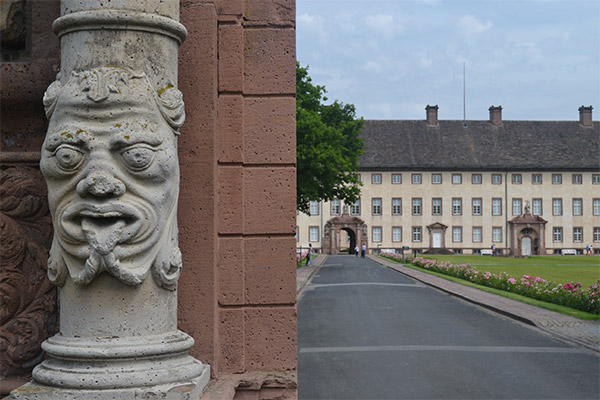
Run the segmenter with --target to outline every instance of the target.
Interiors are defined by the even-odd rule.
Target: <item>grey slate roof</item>
[[[359,170],[564,170],[600,170],[600,122],[594,121],[592,127],[584,127],[577,121],[503,121],[502,126],[494,126],[488,121],[467,121],[467,127],[463,127],[463,121],[441,120],[437,126],[428,126],[425,120],[365,120],[365,127],[362,134],[365,144],[365,152],[359,159]]]

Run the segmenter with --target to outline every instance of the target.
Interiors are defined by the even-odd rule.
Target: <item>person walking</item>
[[[359,249],[358,244],[357,247],[356,245],[354,249],[355,253],[355,257],[358,258],[359,254]]]
[[[362,245],[361,256],[363,258],[365,258],[366,252],[366,244],[364,244]]]
[[[309,244],[309,247],[306,259],[306,265],[312,265],[312,259],[313,253],[312,244]]]

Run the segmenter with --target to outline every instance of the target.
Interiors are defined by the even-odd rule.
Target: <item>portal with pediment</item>
[[[356,246],[361,249],[363,245],[368,246],[367,226],[363,220],[357,217],[349,215],[347,207],[344,207],[343,214],[330,219],[324,226],[323,251],[326,254],[337,254],[348,245],[349,250],[349,254],[354,254]],[[341,238],[347,238],[343,244]]]

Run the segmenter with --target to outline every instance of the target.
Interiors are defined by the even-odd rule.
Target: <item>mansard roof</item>
[[[585,127],[577,121],[502,121],[502,125],[496,126],[488,121],[468,121],[465,128],[463,121],[441,120],[435,125],[430,125],[424,120],[365,120],[365,127],[362,134],[365,144],[365,152],[359,159],[359,170],[600,170],[600,122],[593,122],[591,126]]]

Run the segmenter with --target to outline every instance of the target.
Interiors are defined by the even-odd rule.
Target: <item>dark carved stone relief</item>
[[[26,49],[27,29],[27,20],[26,15],[27,13],[25,0],[3,0],[0,5],[0,26],[1,48],[2,61],[13,61],[19,58]]]
[[[0,342],[0,378],[4,381],[24,380],[28,377],[33,367],[41,361],[43,355],[40,345],[47,338],[56,332],[56,289],[50,283],[47,277],[47,259],[52,237],[51,219],[48,211],[46,185],[38,168],[20,165],[2,167],[0,178],[0,317],[1,321]]]

